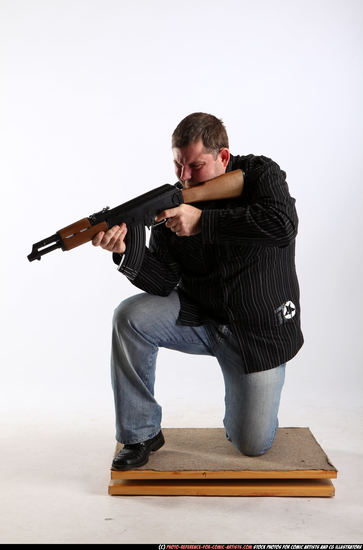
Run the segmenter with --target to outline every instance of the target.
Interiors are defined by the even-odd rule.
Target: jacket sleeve
[[[275,162],[271,161],[253,170],[246,173],[245,188],[243,192],[241,205],[231,209],[207,210],[202,211],[202,236],[204,244],[235,244],[265,246],[277,246],[282,247],[288,245],[297,235],[298,219],[295,207],[295,200],[290,196],[286,179],[286,175]]]
[[[113,257],[114,262],[119,264],[119,271],[123,272],[130,281],[138,288],[151,294],[162,296],[167,296],[178,284],[180,277],[180,266],[171,255],[168,250],[165,228],[159,226],[152,230],[150,237],[149,247],[145,247],[145,251],[143,261],[141,266],[137,273],[133,270],[133,266],[128,264],[126,269],[121,260],[127,260],[127,258],[115,253]],[[128,273],[134,273],[130,277]]]

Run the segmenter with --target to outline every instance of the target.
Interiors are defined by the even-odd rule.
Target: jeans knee
[[[137,296],[133,296],[135,297],[128,298],[124,300],[115,308],[113,316],[113,327],[117,329],[118,332],[128,325],[133,324],[137,324],[138,320],[145,318],[145,309],[142,305],[138,303],[141,300],[137,300]]]
[[[235,446],[239,451],[242,454],[246,456],[252,457],[256,457],[261,456],[267,452],[271,447],[273,445],[260,445],[262,446],[247,444],[243,444],[241,445],[235,445]]]
[[[267,440],[264,438],[248,437],[244,437],[239,436],[232,438],[228,437],[229,440],[240,453],[246,456],[255,457],[260,456],[266,453],[271,447],[273,443],[274,438],[271,440]]]
[[[127,307],[125,307],[124,302],[122,302],[115,308],[112,321],[113,330],[114,329],[118,334],[120,331],[125,326],[125,322],[127,322],[127,318],[128,316],[127,311]]]

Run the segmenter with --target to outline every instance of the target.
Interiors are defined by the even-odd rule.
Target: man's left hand
[[[166,218],[167,218],[166,227],[170,228],[178,236],[190,236],[195,235],[201,232],[201,217],[202,211],[199,209],[189,205],[183,204],[175,208],[165,210],[158,214],[155,219],[155,222],[159,222]]]

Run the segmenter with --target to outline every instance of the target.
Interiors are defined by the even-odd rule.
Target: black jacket
[[[163,225],[155,227],[152,231],[141,268],[136,275],[123,264],[122,269],[135,286],[149,293],[167,296],[176,286],[179,293],[181,305],[178,324],[198,325],[211,319],[230,326],[238,341],[241,352],[241,366],[246,373],[270,369],[288,361],[297,353],[303,343],[303,337],[300,327],[299,287],[295,267],[295,238],[297,233],[298,219],[295,208],[295,200],[290,196],[285,173],[273,160],[263,156],[243,156],[231,156],[227,171],[242,169],[245,175],[245,183],[242,196],[237,199],[199,203],[194,206],[202,209],[202,230],[200,234],[190,237],[178,237]],[[119,264],[121,257],[114,254],[114,261]]]

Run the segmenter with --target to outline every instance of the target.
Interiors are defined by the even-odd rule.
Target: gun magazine
[[[119,270],[127,276],[130,281],[134,280],[140,269],[144,258],[146,241],[145,228],[144,224],[138,224],[134,225],[129,225],[126,237],[126,246],[125,257]]]

